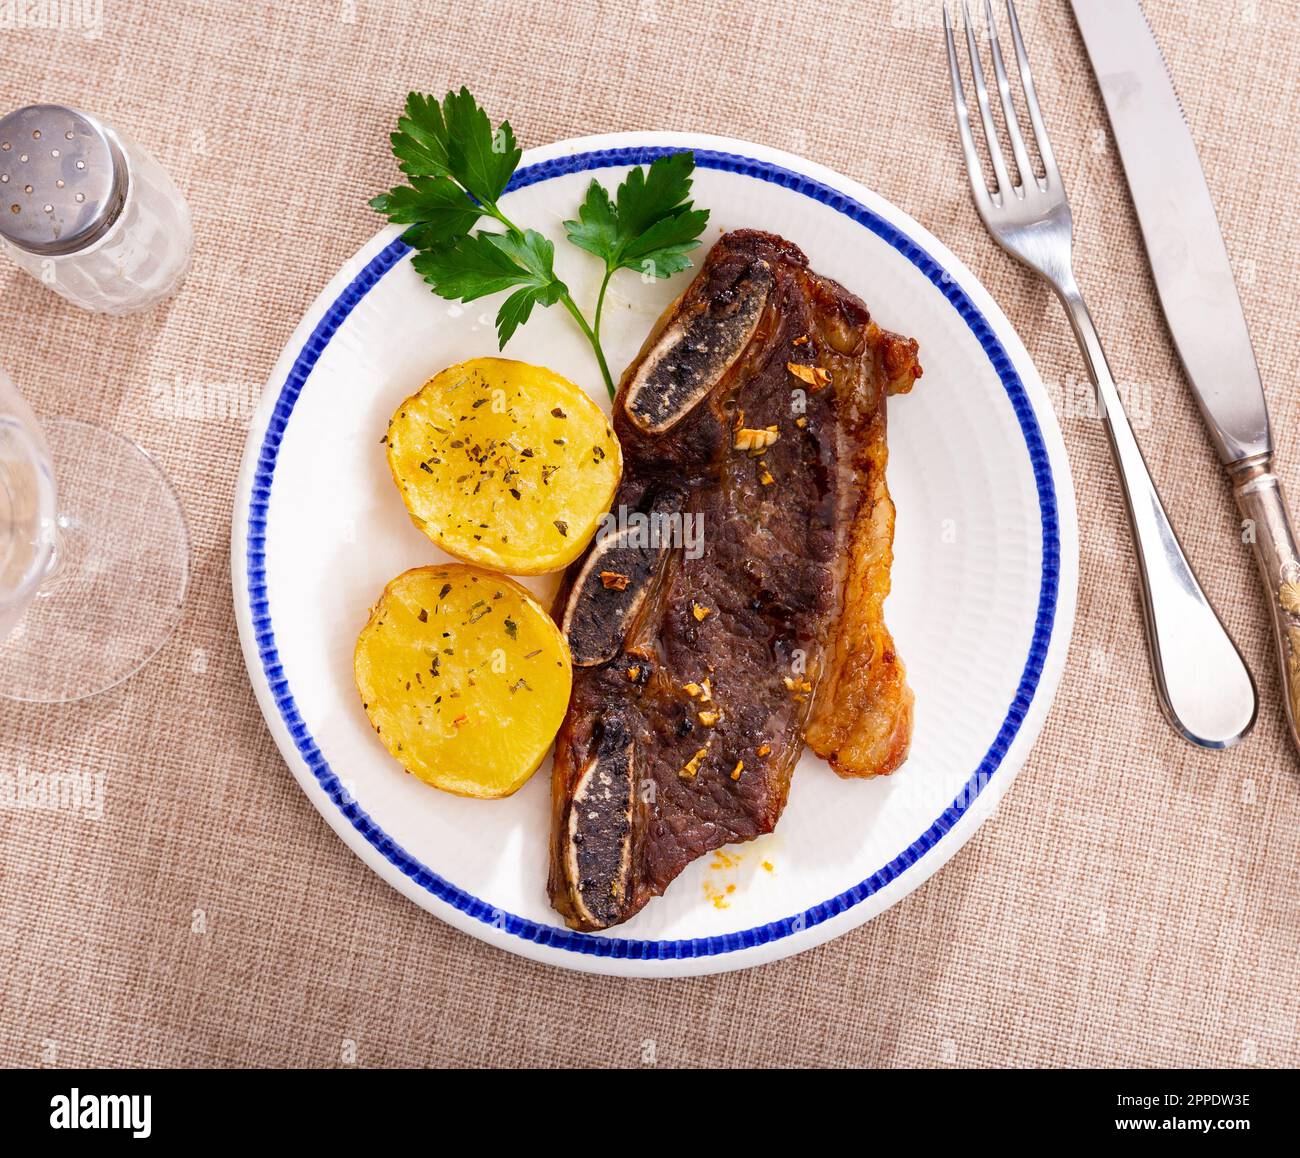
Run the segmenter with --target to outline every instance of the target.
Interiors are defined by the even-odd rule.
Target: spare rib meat
[[[886,395],[908,391],[920,373],[916,342],[878,329],[860,299],[812,271],[799,248],[771,234],[741,230],[721,237],[684,295],[667,310],[623,378],[613,411],[626,469],[608,527],[567,573],[555,609],[573,651],[575,687],[554,755],[550,895],[572,928],[595,931],[629,919],[702,854],[773,830],[785,804],[791,775],[805,741],[843,777],[886,775],[904,761],[910,737],[912,696],[881,612],[890,584],[894,510],[886,485]]]

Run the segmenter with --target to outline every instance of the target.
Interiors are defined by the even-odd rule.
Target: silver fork
[[[1098,402],[1125,499],[1141,580],[1143,610],[1158,699],[1172,726],[1190,742],[1209,748],[1228,748],[1240,740],[1255,722],[1257,701],[1253,680],[1198,582],[1172,528],[1131,427],[1090,314],[1072,271],[1072,213],[1057,163],[1046,132],[1013,0],[1006,2],[1024,100],[1044,174],[1035,174],[1018,121],[990,0],[985,0],[989,46],[999,98],[1020,181],[1013,184],[1000,143],[969,10],[962,0],[965,34],[981,121],[995,178],[995,190],[989,189],[974,141],[948,5],[944,3],[944,25],[957,123],[975,205],[987,229],[1000,246],[1047,281],[1062,301],[1096,389]]]

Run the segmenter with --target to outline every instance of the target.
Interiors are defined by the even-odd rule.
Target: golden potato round
[[[504,576],[467,565],[449,564],[410,569],[387,585],[358,639],[354,657],[354,675],[367,716],[388,750],[409,772],[435,787],[460,795],[488,798],[508,796],[517,790],[541,764],[565,715],[573,677],[567,644],[549,615],[523,587]]]
[[[583,551],[610,505],[621,476],[622,454],[605,414],[580,388],[545,368],[500,358],[478,358],[444,369],[397,409],[387,432],[388,462],[412,520],[437,544],[455,557],[505,572],[534,575],[564,568]]]

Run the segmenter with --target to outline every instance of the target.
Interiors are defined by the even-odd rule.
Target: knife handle
[[[1141,582],[1143,611],[1159,704],[1173,727],[1187,740],[1203,748],[1221,749],[1233,746],[1252,728],[1258,711],[1255,685],[1237,649],[1203,591],[1171,525],[1126,414],[1092,318],[1071,273],[1054,282],[1068,314],[1094,384],[1127,507]]]
[[[1300,750],[1300,730],[1296,727],[1300,713],[1300,552],[1279,480],[1272,470],[1272,454],[1253,457],[1228,467],[1239,509],[1243,517],[1243,539],[1251,543],[1268,598],[1279,660],[1287,721],[1294,745]]]

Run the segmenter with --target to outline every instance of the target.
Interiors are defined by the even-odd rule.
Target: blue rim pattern
[[[410,249],[398,238],[371,260],[330,306],[303,346],[281,390],[262,443],[252,486],[247,525],[247,578],[254,637],[269,688],[298,752],[332,802],[373,847],[420,887],[469,916],[527,941],[576,953],[635,960],[669,960],[719,955],[783,939],[822,923],[862,902],[892,882],[934,847],[969,808],[998,769],[1027,714],[1041,676],[1055,620],[1060,568],[1058,510],[1051,466],[1034,411],[1013,364],[980,311],[937,261],[903,232],[851,197],[806,176],[765,161],[717,151],[695,150],[697,166],[748,176],[799,192],[851,218],[897,249],[930,280],[972,330],[1006,390],[1026,443],[1038,495],[1043,536],[1040,594],[1031,644],[1019,684],[1004,721],[981,762],[954,801],[907,849],[855,887],[792,917],[721,936],[683,940],[634,940],[579,933],[505,913],[443,879],[396,844],[353,800],[326,761],[297,708],[277,650],[267,593],[265,552],[268,507],[279,448],[297,400],[321,354],[354,307]],[[648,146],[597,150],[554,159],[517,170],[510,191],[563,175],[614,166],[644,164],[678,149]]]

